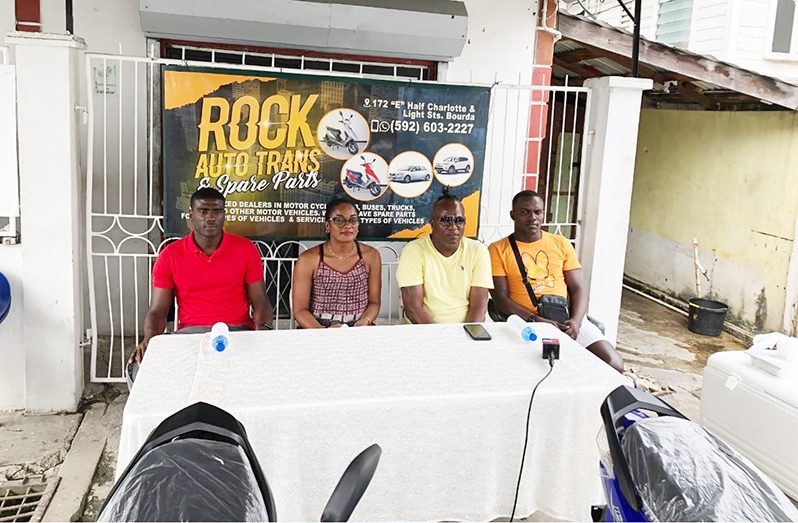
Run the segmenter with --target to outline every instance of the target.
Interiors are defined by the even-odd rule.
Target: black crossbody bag
[[[570,319],[569,308],[569,304],[567,298],[556,295],[547,294],[538,299],[529,280],[523,261],[513,234],[508,238],[516,259],[517,264],[523,281],[532,303],[537,309],[537,315],[549,320],[554,321],[561,324]]]

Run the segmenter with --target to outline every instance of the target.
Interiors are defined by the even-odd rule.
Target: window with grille
[[[321,53],[306,54],[289,50],[275,50],[244,48],[225,48],[207,47],[203,44],[191,44],[179,42],[162,42],[162,57],[180,60],[235,64],[288,69],[322,71],[333,73],[350,73],[374,77],[422,80],[435,80],[436,62],[431,62],[408,60],[394,61],[378,59],[362,59],[337,55],[328,55]]]

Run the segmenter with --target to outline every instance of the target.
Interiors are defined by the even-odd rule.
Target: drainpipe
[[[549,0],[541,0],[543,4],[541,23],[537,29],[544,32],[551,34],[553,36],[553,40],[552,44],[554,44],[562,38],[562,33],[552,27],[547,25],[548,15],[548,8]],[[554,18],[556,22],[556,2],[555,7]]]
[[[791,336],[795,336],[798,332],[798,247],[798,214],[796,218],[793,239],[793,246],[789,261],[786,286],[785,301],[785,306],[783,316],[783,323],[782,328],[784,333]]]
[[[696,298],[702,298],[700,279],[700,275],[703,275],[709,282],[710,280],[707,271],[703,266],[700,261],[698,250],[699,242],[697,238],[693,238],[692,243],[694,251],[695,280],[696,294]]]

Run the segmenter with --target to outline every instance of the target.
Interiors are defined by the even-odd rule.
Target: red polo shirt
[[[244,325],[254,328],[254,323],[250,316],[250,307],[245,285],[263,280],[263,269],[259,252],[249,239],[225,232],[217,250],[208,257],[194,242],[193,233],[166,246],[157,259],[153,268],[153,287],[175,289],[178,309],[178,329],[188,326],[210,326],[219,321],[232,325]]]

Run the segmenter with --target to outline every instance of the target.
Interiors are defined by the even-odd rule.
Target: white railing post
[[[648,79],[617,77],[604,77],[587,80],[586,84],[594,88],[593,101],[591,108],[591,132],[596,131],[588,151],[586,167],[590,169],[590,176],[586,179],[585,204],[582,208],[584,225],[581,243],[583,274],[589,290],[589,312],[602,318],[606,328],[606,337],[615,344],[618,326],[632,191],[641,99],[643,90],[652,88],[652,81]],[[599,213],[599,205],[611,201],[613,205],[602,205]]]

